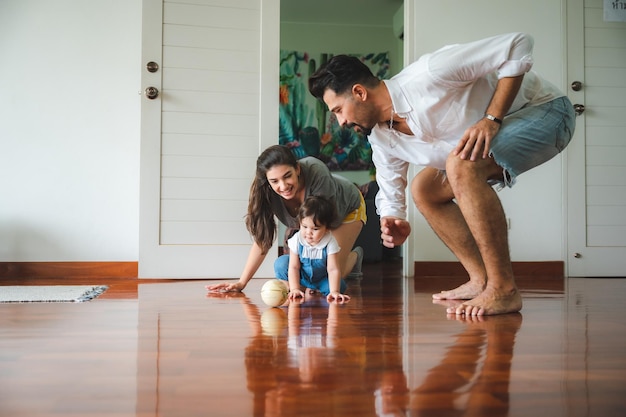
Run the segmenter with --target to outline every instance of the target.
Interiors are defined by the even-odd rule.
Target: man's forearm
[[[494,93],[485,113],[493,116],[501,121],[508,112],[518,93],[522,83],[524,75],[520,75],[515,77],[506,77],[499,80]]]

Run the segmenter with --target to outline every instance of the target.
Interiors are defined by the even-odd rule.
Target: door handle
[[[148,99],[153,100],[157,98],[159,94],[159,90],[155,87],[151,86],[145,89],[145,94]]]
[[[159,66],[156,62],[152,61],[151,61],[146,64],[146,68],[148,72],[153,73],[157,72],[159,68]]]
[[[573,106],[575,111],[577,115],[581,115],[585,110],[585,106],[582,104],[574,104]]]

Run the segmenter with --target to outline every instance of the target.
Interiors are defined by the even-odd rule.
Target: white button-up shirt
[[[466,129],[482,118],[490,102],[499,79],[525,74],[522,85],[510,109],[509,114],[527,105],[539,105],[564,95],[560,90],[531,71],[533,38],[523,33],[510,33],[465,44],[447,46],[423,56],[389,80],[384,80],[391,96],[394,113],[405,119],[413,135],[406,135],[385,126],[376,125],[369,136],[373,154],[379,191],[376,198],[376,203],[380,217],[393,216],[406,219],[406,199],[407,171],[410,163],[444,170],[447,157],[456,146]]]

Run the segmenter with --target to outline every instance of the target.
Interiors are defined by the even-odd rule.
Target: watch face
[[[501,120],[492,115],[488,114],[486,114],[485,117],[486,118],[495,122],[499,124],[503,123],[502,122]]]

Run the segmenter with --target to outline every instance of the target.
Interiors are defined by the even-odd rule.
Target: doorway
[[[310,155],[319,156],[335,174],[340,175],[361,187],[366,195],[375,174],[366,138],[344,132],[340,139],[335,125],[329,124],[322,104],[317,102],[308,92],[306,79],[330,57],[339,54],[358,54],[379,78],[390,78],[403,68],[404,60],[403,42],[404,22],[404,0],[322,0],[318,2],[303,2],[299,0],[280,0],[281,95],[281,104],[279,134],[279,143],[290,145],[298,158]],[[379,233],[375,232],[376,244],[363,245],[363,239],[371,240],[364,229],[358,242],[365,250],[365,260],[380,260],[383,249],[377,247]],[[373,227],[376,221],[368,209],[368,217]],[[279,237],[283,238],[285,227],[279,224]],[[366,155],[365,162],[358,156]],[[300,101],[304,105],[293,105]]]

